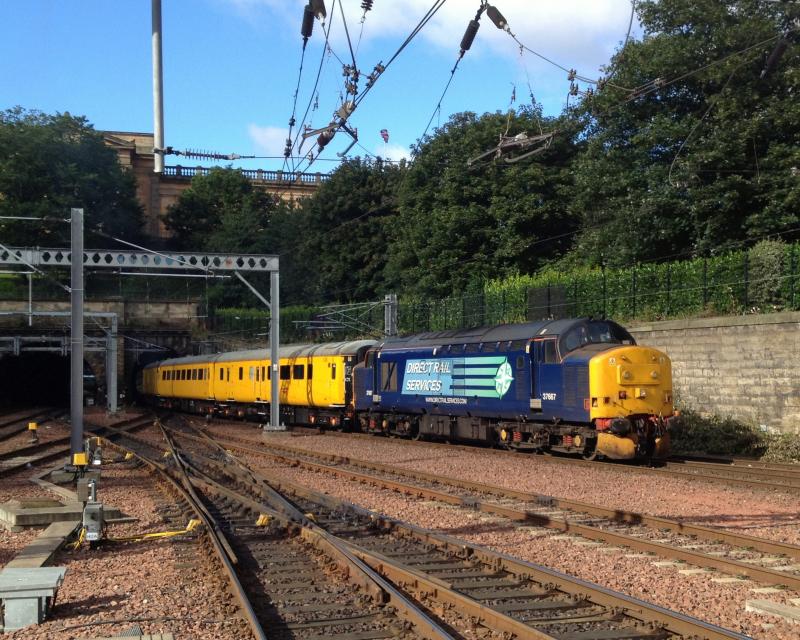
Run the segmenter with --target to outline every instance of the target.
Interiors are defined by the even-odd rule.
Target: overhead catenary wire
[[[324,29],[325,39],[319,64],[314,84],[304,114],[298,127],[298,132],[291,145],[290,152],[294,150],[301,135],[307,118],[312,106],[322,72],[327,53],[330,49],[329,44],[329,37],[333,22],[333,17],[335,14],[335,8],[337,0],[333,0],[331,15]],[[292,171],[295,172],[298,165],[293,163]]]
[[[385,66],[381,61],[375,65],[373,71],[368,77],[368,81],[365,89],[354,97],[349,113],[352,113],[372,88],[377,80],[385,71],[388,66],[393,62],[445,3],[448,0],[436,0],[432,6],[389,60]],[[306,171],[316,161],[316,155],[308,159],[308,163],[305,168]],[[346,124],[343,120],[335,126],[337,130]]]

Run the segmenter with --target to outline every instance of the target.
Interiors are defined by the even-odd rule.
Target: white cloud
[[[282,127],[268,126],[260,126],[252,123],[248,125],[248,134],[256,149],[265,155],[274,156],[281,156],[284,150],[285,144],[288,134],[288,130]]]
[[[411,153],[409,149],[400,145],[392,144],[376,144],[373,150],[374,155],[390,160],[397,161],[404,159],[410,159]]]
[[[507,20],[511,30],[524,44],[567,67],[576,67],[581,74],[593,75],[625,37],[631,10],[631,0],[491,0]],[[385,42],[392,53],[431,7],[431,0],[378,0],[365,19],[362,42]],[[458,53],[460,41],[468,22],[474,17],[479,4],[478,0],[451,0],[440,9],[410,46],[431,45],[442,52],[451,52],[454,60]],[[272,21],[277,17],[291,27],[299,28],[305,0],[215,0],[250,18],[259,14],[263,20]],[[485,15],[469,55],[485,55],[487,47],[492,53],[514,59],[519,58],[519,49],[507,33],[499,31]],[[338,2],[334,12],[332,0],[326,0],[329,21],[333,23],[330,38],[332,46],[344,60],[347,47]],[[341,0],[351,36],[355,45],[363,13],[360,0]],[[373,61],[358,60],[364,72],[371,67]],[[312,40],[320,40],[321,29],[317,22]],[[537,60],[529,55],[527,60]]]

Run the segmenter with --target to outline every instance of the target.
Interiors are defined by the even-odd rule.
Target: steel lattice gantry
[[[90,268],[132,269],[199,270],[205,272],[278,272],[278,256],[265,255],[200,253],[182,253],[127,250],[85,250],[83,265]],[[10,248],[0,250],[0,264],[4,265],[46,267],[71,267],[71,249]]]
[[[158,252],[141,248],[136,250],[82,250],[84,267],[94,269],[137,270],[150,271],[153,276],[170,275],[162,272],[199,271],[212,275],[218,272],[236,274],[270,310],[270,355],[272,370],[270,426],[277,429],[280,425],[279,400],[279,364],[278,359],[280,310],[279,293],[279,256],[254,254],[238,254]],[[26,248],[0,247],[0,265],[34,268],[37,272],[41,267],[72,267],[72,250],[65,248]],[[270,273],[270,301],[266,300],[243,276],[242,272]]]

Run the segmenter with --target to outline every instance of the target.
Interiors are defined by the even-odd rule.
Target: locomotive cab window
[[[381,369],[382,391],[396,392],[398,388],[397,375],[397,362],[383,362],[381,365]]]
[[[284,380],[290,380],[291,365],[280,365],[280,374],[279,379]]]
[[[300,380],[304,379],[304,365],[300,364],[301,365],[293,365],[293,369],[292,374],[293,379]]]
[[[549,364],[558,363],[559,361],[557,352],[556,347],[556,340],[546,340],[542,342],[542,362]]]

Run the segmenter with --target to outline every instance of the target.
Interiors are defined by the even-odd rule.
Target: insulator
[[[361,5],[361,7],[365,13],[371,10],[373,6],[373,0],[362,0]]]
[[[315,16],[321,21],[325,19],[327,15],[324,0],[310,0],[310,6]]]
[[[317,143],[320,151],[334,138],[335,130],[331,129],[327,129],[318,136]]]
[[[574,81],[577,75],[577,71],[574,69],[570,69],[568,73],[568,78],[567,78],[570,82]]]
[[[314,13],[310,4],[305,6],[304,11],[303,19],[301,29],[301,34],[305,41],[306,40],[311,37],[313,30]]]
[[[775,68],[788,47],[790,42],[785,38],[781,38],[769,56],[761,73],[759,78],[763,79],[767,77]]]
[[[487,15],[490,19],[495,25],[498,29],[505,30],[508,25],[507,21],[497,8],[491,5],[488,5],[486,11]]]
[[[289,125],[290,127],[294,127],[296,123],[295,117],[293,116],[291,116],[289,121]]]
[[[461,42],[460,47],[462,54],[469,50],[479,30],[480,24],[477,20],[471,20],[468,25]]]

